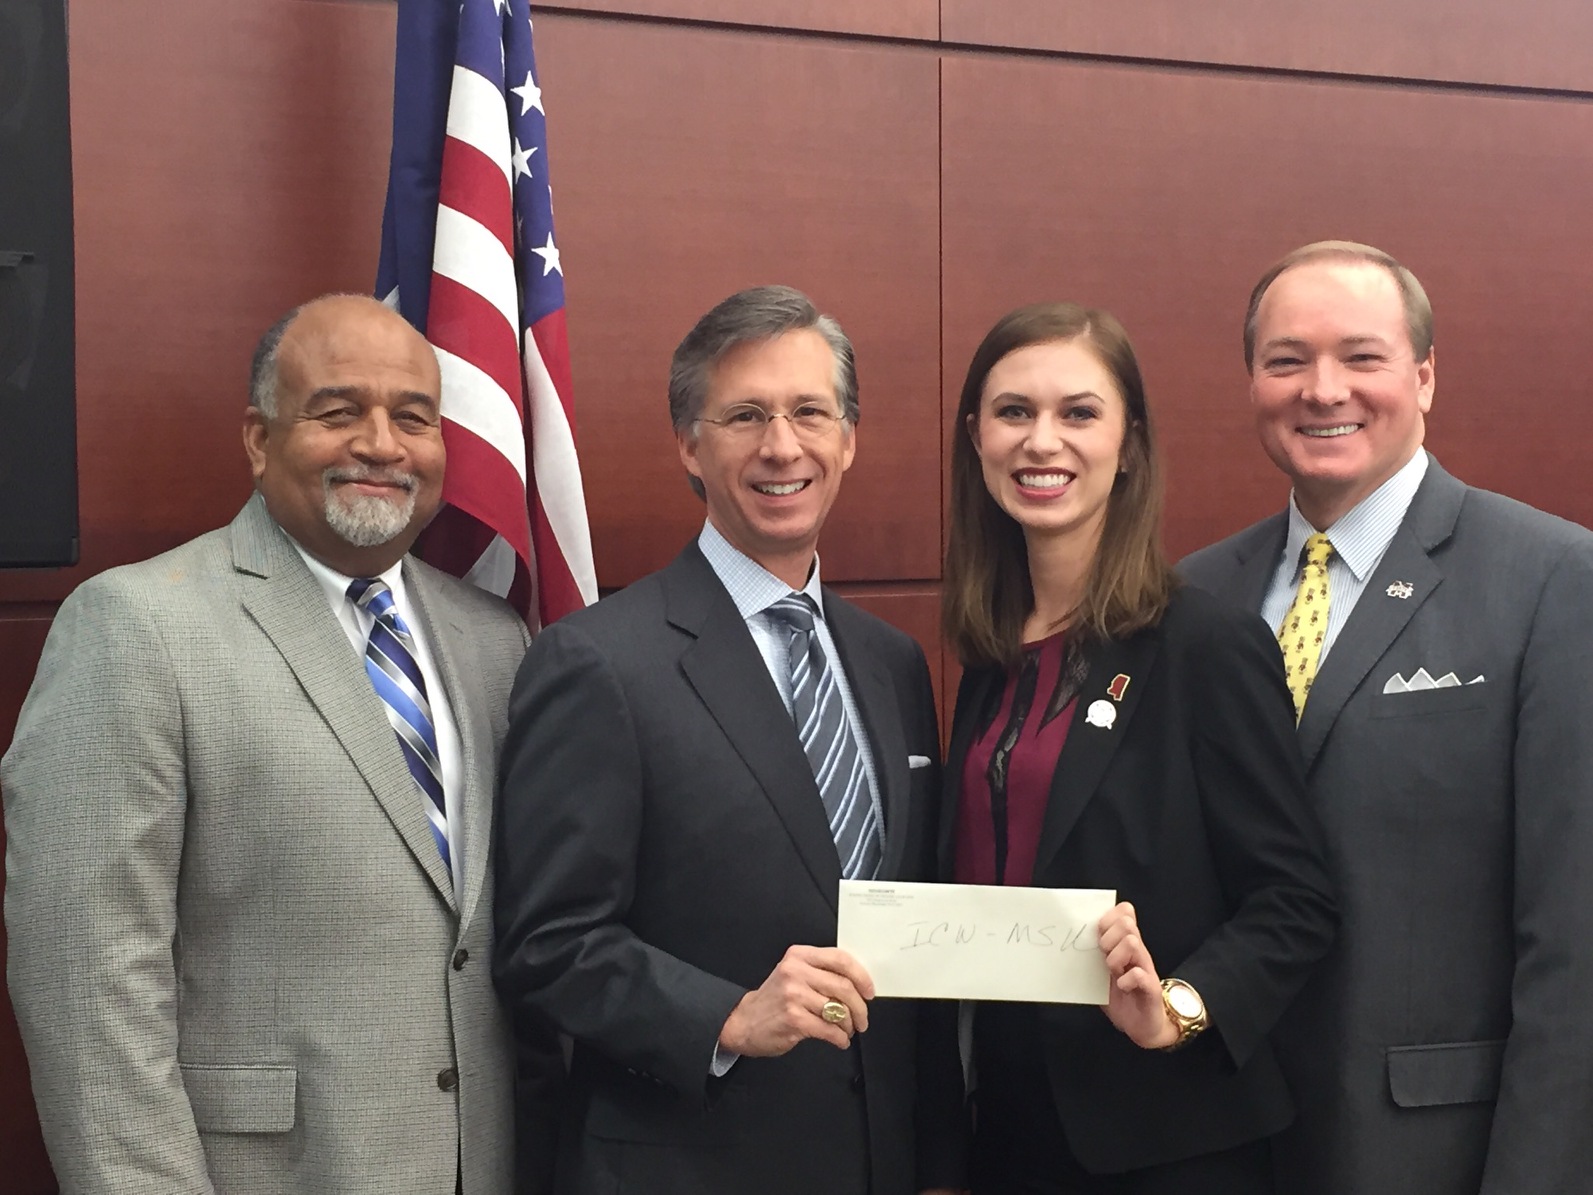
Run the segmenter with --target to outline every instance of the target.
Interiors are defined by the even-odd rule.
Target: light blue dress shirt
[[[768,614],[769,607],[792,592],[790,587],[730,544],[711,522],[706,523],[697,543],[741,614],[788,712],[792,711],[788,624]],[[846,715],[858,746],[879,827],[885,825],[872,751],[845,669],[825,617],[818,557],[801,592],[809,596],[817,608],[815,629],[839,688]]]
[[[789,629],[767,612],[769,607],[792,592],[791,587],[730,544],[711,522],[706,522],[697,543],[714,572],[724,586],[745,623],[788,712],[793,708],[789,670]],[[839,654],[825,617],[818,557],[801,592],[811,597],[817,609],[814,626],[842,697],[843,707],[857,743],[878,825],[883,836],[885,823],[871,746]],[[716,1045],[710,1070],[716,1077],[725,1075],[740,1056]]]
[[[1420,447],[1408,463],[1325,531],[1333,549],[1328,565],[1329,616],[1319,663],[1325,659],[1388,548],[1427,471],[1429,455]],[[1317,530],[1302,516],[1292,494],[1288,509],[1288,527],[1283,552],[1260,609],[1262,617],[1276,632],[1289,610],[1298,587],[1306,541]]]

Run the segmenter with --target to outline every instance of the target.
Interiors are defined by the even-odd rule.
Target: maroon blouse
[[[1035,858],[1056,765],[1067,737],[1083,669],[1076,653],[1067,650],[1065,633],[1060,633],[1026,646],[1020,666],[1007,679],[997,710],[971,743],[963,767],[957,816],[954,878],[957,883],[1032,885]]]

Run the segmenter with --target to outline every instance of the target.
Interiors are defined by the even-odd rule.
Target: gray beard
[[[360,548],[372,548],[388,543],[407,529],[413,516],[416,502],[416,480],[413,475],[367,471],[328,469],[323,474],[324,510],[327,524],[334,534],[352,546]],[[358,480],[398,481],[408,486],[401,502],[372,495],[355,495],[337,492],[334,483]]]

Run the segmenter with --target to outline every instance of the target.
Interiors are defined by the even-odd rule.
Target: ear
[[[1425,415],[1430,411],[1435,389],[1435,348],[1430,348],[1425,360],[1417,365],[1418,387],[1417,400],[1420,411]]]
[[[266,468],[267,454],[266,450],[269,432],[268,422],[262,413],[252,405],[246,408],[242,430],[243,440],[253,479],[258,483]]]
[[[688,428],[676,430],[677,446],[682,464],[690,475],[701,480],[702,470],[697,458],[698,436]]]
[[[970,412],[965,418],[965,430],[976,452],[980,451],[979,421],[976,413]]]
[[[842,473],[849,469],[855,456],[858,430],[855,424],[849,422],[844,424],[843,437]]]

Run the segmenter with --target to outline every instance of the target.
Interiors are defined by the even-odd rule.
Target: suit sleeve
[[[502,998],[517,1016],[523,1008],[541,1012],[563,1031],[615,1062],[684,1092],[707,1094],[711,1059],[722,1025],[746,991],[641,941],[625,924],[633,894],[644,807],[645,769],[623,686],[613,665],[580,630],[559,622],[538,636],[524,661],[511,698],[499,798],[494,975]]]
[[[1515,837],[1515,964],[1512,991],[1512,1017],[1481,1195],[1524,1191],[1560,1195],[1586,1191],[1593,1164],[1593,1024],[1586,1007],[1593,985],[1593,738],[1593,629],[1588,617],[1588,595],[1593,592],[1593,549],[1582,539],[1561,557],[1542,591],[1519,673],[1514,761]]]
[[[1234,913],[1187,958],[1165,970],[1191,983],[1202,996],[1232,1062],[1243,1065],[1306,981],[1311,969],[1329,950],[1337,927],[1337,911],[1324,860],[1323,832],[1309,806],[1290,699],[1277,646],[1259,618],[1236,611],[1217,627],[1226,633],[1205,635],[1192,654],[1194,684],[1184,698],[1194,704],[1196,773],[1206,831],[1222,891]]]
[[[175,675],[150,603],[105,577],[85,585],[63,604],[50,631],[35,680],[1,771],[7,837],[5,904],[11,998],[30,1061],[35,1098],[47,1146],[63,1191],[196,1195],[212,1191],[193,1115],[178,1068],[177,990],[174,960],[177,893],[186,804],[183,717]]]

